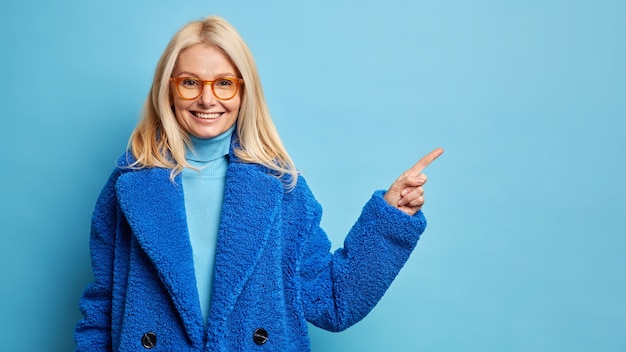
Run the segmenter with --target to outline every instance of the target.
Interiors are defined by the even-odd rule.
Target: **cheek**
[[[188,101],[185,101],[180,99],[174,98],[171,104],[176,113],[182,112],[182,111],[186,110],[189,106],[190,105]]]
[[[185,102],[177,101],[175,98],[171,105],[172,107],[172,112],[173,112],[176,120],[179,124],[183,126],[187,124],[185,116],[185,112],[188,106],[189,105]]]
[[[237,112],[240,110],[241,106],[241,99],[237,97],[235,100],[235,98],[230,101],[228,101],[228,108],[230,111],[234,111]]]

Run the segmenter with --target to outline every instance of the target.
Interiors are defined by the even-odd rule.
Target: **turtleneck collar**
[[[205,139],[198,138],[192,135],[189,135],[192,143],[192,149],[186,149],[186,158],[188,161],[192,161],[200,163],[207,163],[221,158],[229,154],[232,134],[235,128],[235,124],[231,128],[216,137]]]

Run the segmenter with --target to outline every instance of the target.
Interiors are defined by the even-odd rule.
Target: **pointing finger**
[[[420,173],[444,152],[445,151],[441,148],[436,148],[421,159],[413,166],[406,172],[408,173]]]

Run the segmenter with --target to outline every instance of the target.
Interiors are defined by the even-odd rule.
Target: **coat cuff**
[[[411,247],[415,246],[420,236],[424,231],[427,224],[425,216],[421,210],[412,216],[390,205],[383,197],[386,191],[382,190],[378,190],[373,194],[371,198],[364,207],[364,213],[371,213],[378,223],[376,227],[381,230],[381,234],[395,241]]]

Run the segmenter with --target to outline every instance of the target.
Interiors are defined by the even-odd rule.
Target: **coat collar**
[[[140,246],[154,264],[180,315],[188,335],[192,341],[203,341],[204,324],[198,298],[191,246],[187,228],[182,181],[179,174],[172,183],[169,169],[149,168],[127,172],[120,176],[116,188],[121,208]],[[216,252],[215,275],[209,322],[217,325],[218,332],[234,307],[236,300],[253,270],[277,217],[283,193],[283,184],[279,179],[270,175],[259,165],[239,162],[235,157],[227,169],[223,209]]]

